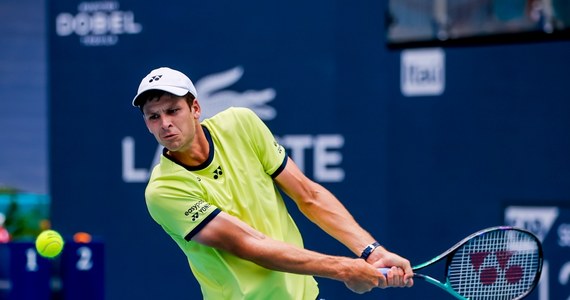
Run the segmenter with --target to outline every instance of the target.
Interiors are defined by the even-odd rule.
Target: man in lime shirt
[[[364,293],[376,287],[409,287],[413,285],[413,273],[409,262],[379,245],[373,237],[359,225],[335,196],[322,186],[306,177],[289,157],[268,128],[252,111],[246,108],[230,108],[208,119],[200,121],[201,110],[196,89],[190,79],[179,71],[164,67],[153,70],[143,78],[132,104],[142,111],[147,128],[164,148],[159,164],[154,168],[145,192],[146,203],[151,216],[172,238],[186,255],[192,271],[199,283],[205,299],[304,299],[315,300],[319,293],[314,276],[343,281],[348,288],[357,293]],[[292,198],[305,216],[352,251],[358,258],[327,255],[304,249],[301,234],[287,210],[279,189]],[[386,276],[377,270],[378,267],[392,267]]]

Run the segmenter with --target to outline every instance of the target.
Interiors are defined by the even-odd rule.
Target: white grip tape
[[[390,269],[391,268],[378,268],[379,271],[385,276],[386,276],[388,272]]]

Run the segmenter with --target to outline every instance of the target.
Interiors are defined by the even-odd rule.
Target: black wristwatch
[[[376,248],[382,246],[377,242],[373,242],[375,243],[370,244],[363,250],[361,256],[359,257],[367,261],[367,259],[370,255]]]

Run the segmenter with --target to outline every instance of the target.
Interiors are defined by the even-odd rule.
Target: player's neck
[[[173,157],[181,163],[188,166],[198,166],[204,163],[208,159],[210,151],[210,146],[201,127],[199,129],[188,149],[180,151],[167,151],[168,154]]]

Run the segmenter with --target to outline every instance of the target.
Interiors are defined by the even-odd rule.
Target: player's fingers
[[[390,268],[386,273],[386,277],[387,287],[389,287],[393,285],[394,277],[394,275],[392,271],[392,268]]]
[[[403,287],[405,286],[405,282],[404,278],[405,274],[403,270],[400,268],[398,268],[398,279],[399,277],[398,287]]]
[[[387,280],[388,274],[384,275],[382,272],[378,271],[379,274],[378,279],[378,287],[383,289],[388,287],[388,278]],[[388,273],[390,273],[389,271]]]
[[[409,276],[411,275],[406,274],[404,277],[405,288],[406,287],[412,287],[414,284],[413,275]]]
[[[402,287],[405,285],[404,282],[404,273],[402,269],[398,267],[392,267],[390,272],[392,276],[391,277],[389,281],[390,286],[397,287]]]
[[[404,284],[405,282],[406,286],[411,287],[413,284],[413,279],[412,281],[413,275],[413,270],[410,263],[406,259],[406,262],[403,269],[404,274]],[[411,284],[410,282],[411,280]]]
[[[386,274],[387,283],[387,287],[398,287],[400,284],[401,280],[398,272],[398,268],[397,267],[393,267],[389,269]]]

